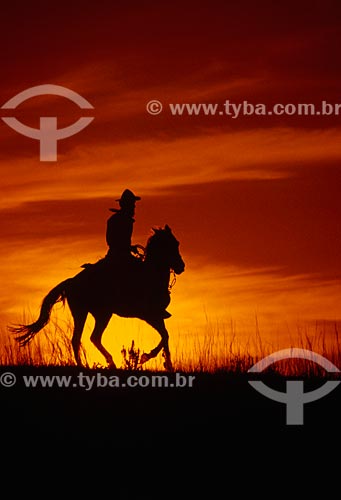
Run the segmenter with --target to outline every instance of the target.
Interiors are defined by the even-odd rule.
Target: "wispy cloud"
[[[341,159],[341,151],[339,147],[341,135],[340,130],[336,129],[307,131],[298,129],[283,128],[225,133],[195,137],[185,137],[170,141],[156,138],[143,141],[128,141],[123,144],[99,143],[95,149],[86,145],[76,146],[64,156],[61,145],[58,163],[48,165],[35,159],[16,158],[1,161],[0,168],[3,177],[2,184],[6,197],[0,200],[2,207],[33,200],[93,198],[111,196],[113,182],[117,185],[133,183],[136,188],[150,194],[157,189],[165,188],[170,189],[178,186],[236,179],[265,179],[286,177],[292,175],[292,164],[296,166],[321,163],[321,168],[327,168],[328,163]]]

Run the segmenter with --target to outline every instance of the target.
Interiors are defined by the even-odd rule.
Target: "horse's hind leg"
[[[95,315],[95,326],[90,338],[92,342],[96,347],[104,356],[110,368],[116,368],[116,366],[111,355],[104,347],[101,342],[102,335],[110,320],[112,315],[110,314]]]
[[[74,308],[70,308],[71,310],[74,321],[74,327],[72,339],[72,345],[75,358],[77,365],[82,366],[80,355],[80,349],[81,337],[84,327],[87,316],[87,312],[82,310],[78,310]]]

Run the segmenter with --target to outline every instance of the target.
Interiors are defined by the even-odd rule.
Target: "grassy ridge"
[[[267,342],[263,339],[257,327],[254,335],[242,343],[232,324],[214,324],[207,322],[204,334],[178,337],[175,345],[171,345],[172,358],[175,371],[203,373],[215,373],[221,371],[235,373],[246,373],[251,366],[261,359],[283,347]],[[38,334],[28,346],[20,348],[12,335],[5,331],[1,331],[0,352],[0,366],[74,366],[74,360],[71,342],[72,322],[60,325],[56,319],[52,319],[51,323]],[[337,324],[335,324],[332,334],[323,325],[309,333],[305,330],[298,330],[295,341],[284,347],[296,347],[319,353],[341,369],[341,349]],[[122,346],[121,359],[115,360],[118,367],[126,369],[147,369],[156,371],[163,370],[161,353],[156,359],[149,362],[141,367],[138,362],[142,353],[134,340],[131,345]],[[271,371],[293,376],[303,374],[314,376],[320,376],[324,373],[317,364],[306,360],[288,360],[278,362],[271,367]],[[86,351],[83,346],[82,353],[83,363],[86,368],[101,368],[101,363],[90,362]]]

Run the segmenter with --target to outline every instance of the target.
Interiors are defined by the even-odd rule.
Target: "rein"
[[[142,261],[142,263],[145,259],[146,255],[146,248],[143,246],[139,244],[135,245],[134,245],[132,250],[131,251],[132,255],[137,259]]]
[[[170,294],[176,282],[176,274],[173,269],[171,269],[170,280],[168,288],[168,291]]]

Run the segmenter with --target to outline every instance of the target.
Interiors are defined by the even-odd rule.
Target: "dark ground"
[[[54,475],[73,475],[69,464],[82,464],[82,486],[91,477],[103,485],[109,485],[113,492],[121,490],[121,498],[154,498],[150,489],[157,479],[162,481],[168,493],[182,477],[188,481],[194,498],[194,484],[200,491],[208,481],[212,499],[218,495],[212,493],[215,486],[236,484],[246,494],[248,488],[255,494],[263,488],[268,476],[278,482],[276,487],[281,489],[296,477],[310,481],[317,480],[312,467],[335,462],[330,455],[340,449],[341,386],[327,396],[304,407],[304,426],[286,426],[285,406],[266,398],[255,391],[248,383],[250,376],[224,373],[209,374],[197,373],[192,388],[93,388],[87,391],[81,387],[59,388],[25,388],[23,375],[71,375],[75,381],[80,369],[71,367],[18,367],[1,367],[0,373],[13,372],[18,382],[12,387],[0,387],[1,413],[2,457],[8,457],[8,463],[15,464],[15,470],[34,470],[35,477],[41,468],[48,466]],[[147,371],[137,372],[100,370],[105,377],[119,373],[121,384],[130,375],[148,375]],[[278,390],[285,390],[285,381],[277,376],[263,377],[267,384]],[[316,380],[305,381],[305,391],[318,387],[323,382]],[[98,371],[82,369],[84,375],[94,375]],[[309,463],[310,477],[305,476],[304,467]],[[58,458],[58,470],[52,467],[52,460]],[[174,498],[189,498],[182,489],[182,495]],[[143,497],[144,486],[149,491]],[[214,477],[207,472],[212,468]]]

